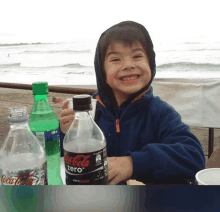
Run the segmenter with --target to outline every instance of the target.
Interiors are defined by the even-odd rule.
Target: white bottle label
[[[45,147],[45,139],[44,132],[36,132],[36,136],[40,142],[43,147],[44,149]]]
[[[47,180],[47,166],[46,162],[40,166],[34,169],[30,170],[31,169],[16,171],[2,169],[2,174],[1,181],[2,185],[48,185]]]

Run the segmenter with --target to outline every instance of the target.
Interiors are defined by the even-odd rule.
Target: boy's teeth
[[[125,77],[121,79],[124,81],[133,80],[138,78],[137,74],[136,76],[129,77]]]

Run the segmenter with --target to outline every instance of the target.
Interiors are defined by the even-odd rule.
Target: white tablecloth
[[[182,121],[190,126],[204,127],[215,128],[220,128],[220,79],[155,79],[152,84],[154,96],[158,96],[176,109],[182,117]]]

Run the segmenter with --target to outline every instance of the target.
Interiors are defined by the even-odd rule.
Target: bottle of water
[[[72,124],[66,134],[63,142],[64,148],[64,155],[66,178],[66,185],[107,185],[108,183],[107,153],[106,146],[106,141],[103,133],[94,121],[91,116],[90,111],[92,110],[91,101],[91,97],[88,95],[75,95],[73,98],[73,109],[75,112],[75,118]]]
[[[47,167],[48,185],[64,185],[60,173],[60,169],[61,151],[60,147],[59,128],[59,121],[54,112],[49,102],[47,94],[49,93],[48,86],[47,82],[39,82],[37,83],[33,83],[32,86],[34,98],[34,102],[32,110],[30,114],[30,120],[29,125],[31,130],[36,136],[40,141],[43,147],[45,148],[47,157]]]
[[[9,108],[10,114],[8,121],[10,125],[10,130],[3,144],[1,149],[0,168],[2,169],[1,180],[1,185],[47,185],[47,169],[46,154],[44,149],[38,140],[30,130],[29,125],[28,127],[29,116],[27,113],[27,107],[16,107],[14,108]]]

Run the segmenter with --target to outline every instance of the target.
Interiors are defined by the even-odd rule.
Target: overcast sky
[[[131,1],[119,0],[66,0],[39,0],[35,1],[31,0],[2,0],[0,4],[1,11],[0,14],[0,43],[8,42],[12,42],[19,38],[22,42],[27,41],[36,42],[68,41],[78,37],[98,39],[102,32],[111,26],[125,20],[132,20],[143,24],[147,29],[153,39],[165,39],[173,37],[204,36],[211,36],[220,37],[219,20],[220,22],[220,4],[218,0],[147,0],[140,1],[136,0]]]

